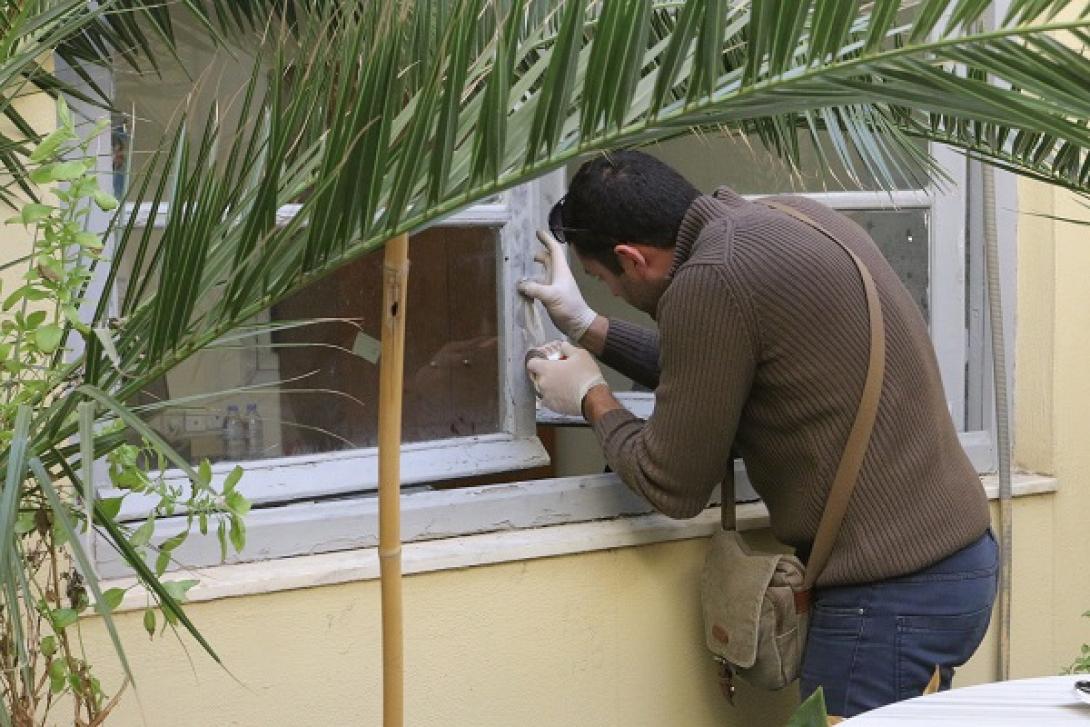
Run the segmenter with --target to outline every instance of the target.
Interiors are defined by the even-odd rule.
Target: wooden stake
[[[406,301],[408,272],[408,236],[403,234],[388,241],[385,247],[384,270],[383,323],[382,327],[379,390],[379,547],[383,637],[383,727],[401,727],[403,723],[404,701],[403,685],[404,681],[400,524],[400,461]]]

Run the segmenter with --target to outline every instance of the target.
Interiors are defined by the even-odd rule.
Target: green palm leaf
[[[11,206],[15,190],[19,188],[25,195],[33,196],[33,188],[26,178],[25,160],[29,153],[29,145],[41,139],[18,105],[21,98],[39,89],[54,93],[65,86],[43,67],[41,60],[66,40],[84,31],[101,18],[102,10],[93,8],[80,0],[38,0],[11,4],[0,11],[0,116],[10,124],[11,130],[0,131],[0,168],[3,178],[0,182],[0,202]]]

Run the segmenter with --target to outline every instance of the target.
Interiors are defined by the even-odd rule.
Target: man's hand
[[[585,350],[577,348],[566,342],[561,342],[560,351],[564,358],[559,360],[549,360],[541,358],[532,358],[527,364],[527,370],[535,386],[544,406],[557,413],[572,416],[583,416],[582,403],[588,392],[595,387],[607,385],[593,356]]]
[[[520,280],[517,286],[519,292],[528,297],[542,302],[555,325],[574,341],[579,341],[598,316],[586,303],[573,277],[560,243],[549,233],[539,230],[536,235],[546,248],[534,257],[546,267],[547,281]]]

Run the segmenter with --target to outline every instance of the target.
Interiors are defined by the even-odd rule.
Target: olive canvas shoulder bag
[[[764,204],[781,211],[818,230],[845,250],[858,269],[866,294],[870,332],[869,361],[861,399],[826,502],[807,565],[792,555],[753,552],[736,530],[733,470],[722,484],[722,528],[712,536],[702,575],[701,588],[706,645],[719,665],[719,682],[725,697],[732,701],[736,673],[755,687],[779,690],[798,678],[806,640],[811,592],[831,553],[867,448],[876,416],[885,369],[885,337],[882,310],[873,278],[860,258],[832,233],[796,209],[768,201]]]

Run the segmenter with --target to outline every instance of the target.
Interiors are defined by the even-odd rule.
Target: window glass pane
[[[925,319],[930,321],[929,298],[930,285],[929,264],[929,251],[930,247],[928,217],[928,209],[907,209],[903,210],[842,210],[843,214],[862,226],[875,242],[918,304]],[[577,263],[573,269],[580,286],[591,307],[605,316],[625,319],[652,328],[655,324],[648,316],[610,295],[608,289],[600,282],[584,273]]]
[[[236,391],[202,400],[198,405],[172,408],[152,418],[152,425],[191,460],[240,460],[308,454],[374,446],[377,441],[378,372],[376,361],[381,328],[382,254],[381,249],[346,266],[272,308],[266,320],[289,321],[321,318],[338,320],[264,334],[199,353],[143,392],[144,403],[234,390],[244,386],[265,385],[263,390]],[[405,367],[403,439],[410,442],[484,434],[499,431],[500,356],[497,347],[496,230],[488,228],[432,228],[411,239]],[[245,420],[252,405],[261,424],[248,431]],[[227,416],[235,413],[242,418],[241,436]]]
[[[863,227],[878,246],[918,304],[925,319],[930,321],[929,298],[930,277],[929,272],[929,250],[928,211],[921,209],[904,210],[846,210],[842,212]]]
[[[372,447],[377,441],[378,341],[380,336],[382,251],[351,263],[272,308],[260,322],[326,318],[339,320],[266,333],[197,354],[141,394],[143,404],[222,392],[187,408],[175,407],[152,416],[152,425],[191,460],[247,460]],[[404,442],[416,442],[497,432],[500,428],[497,269],[498,227],[449,227],[431,229],[412,237],[405,365]],[[140,72],[120,63],[115,67],[114,186],[119,195],[139,181],[153,153],[167,140],[187,106],[194,114],[187,124],[191,142],[200,144],[203,121],[215,106],[224,134],[239,127],[244,92],[261,41],[258,35],[238,41],[230,51],[217,49],[187,13],[176,15],[179,62]],[[239,439],[234,412],[245,422],[250,405],[260,421],[251,436]],[[118,289],[124,291],[131,273],[118,279]],[[214,295],[200,303],[214,306]],[[230,145],[220,143],[221,158]],[[257,385],[263,390],[236,390]]]
[[[708,134],[682,137],[649,146],[643,149],[678,169],[700,190],[710,192],[723,184],[742,194],[768,194],[788,192],[822,192],[878,190],[883,188],[873,176],[860,171],[858,179],[854,179],[832,154],[827,151],[829,165],[823,168],[808,136],[800,139],[800,171],[796,173],[783,161],[763,147],[759,140]],[[911,175],[893,174],[896,189],[918,188]],[[866,170],[859,164],[857,170]]]
[[[144,68],[138,71],[123,63],[114,65],[114,96],[116,109],[113,130],[115,193],[139,180],[154,152],[169,140],[187,106],[194,115],[188,122],[188,139],[199,145],[204,121],[213,108],[217,108],[222,130],[235,130],[240,120],[243,92],[251,76],[254,58],[242,49],[217,49],[207,36],[207,31],[197,27],[188,14],[176,15],[174,26],[178,37],[177,50],[178,62],[173,61],[170,51],[160,46],[159,55],[172,61],[160,64],[160,69]],[[227,153],[228,144],[219,144],[221,156]],[[263,90],[259,85],[256,91],[258,99]],[[166,192],[169,200],[169,185]]]
[[[928,210],[921,209],[903,210],[842,210],[842,213],[863,227],[875,242],[918,304],[925,320],[930,320],[929,299],[930,284],[929,265],[929,239]],[[574,272],[584,294],[594,309],[609,317],[618,317],[648,326],[654,325],[649,317],[611,296],[605,286],[592,277],[585,275],[579,265],[574,265]]]

